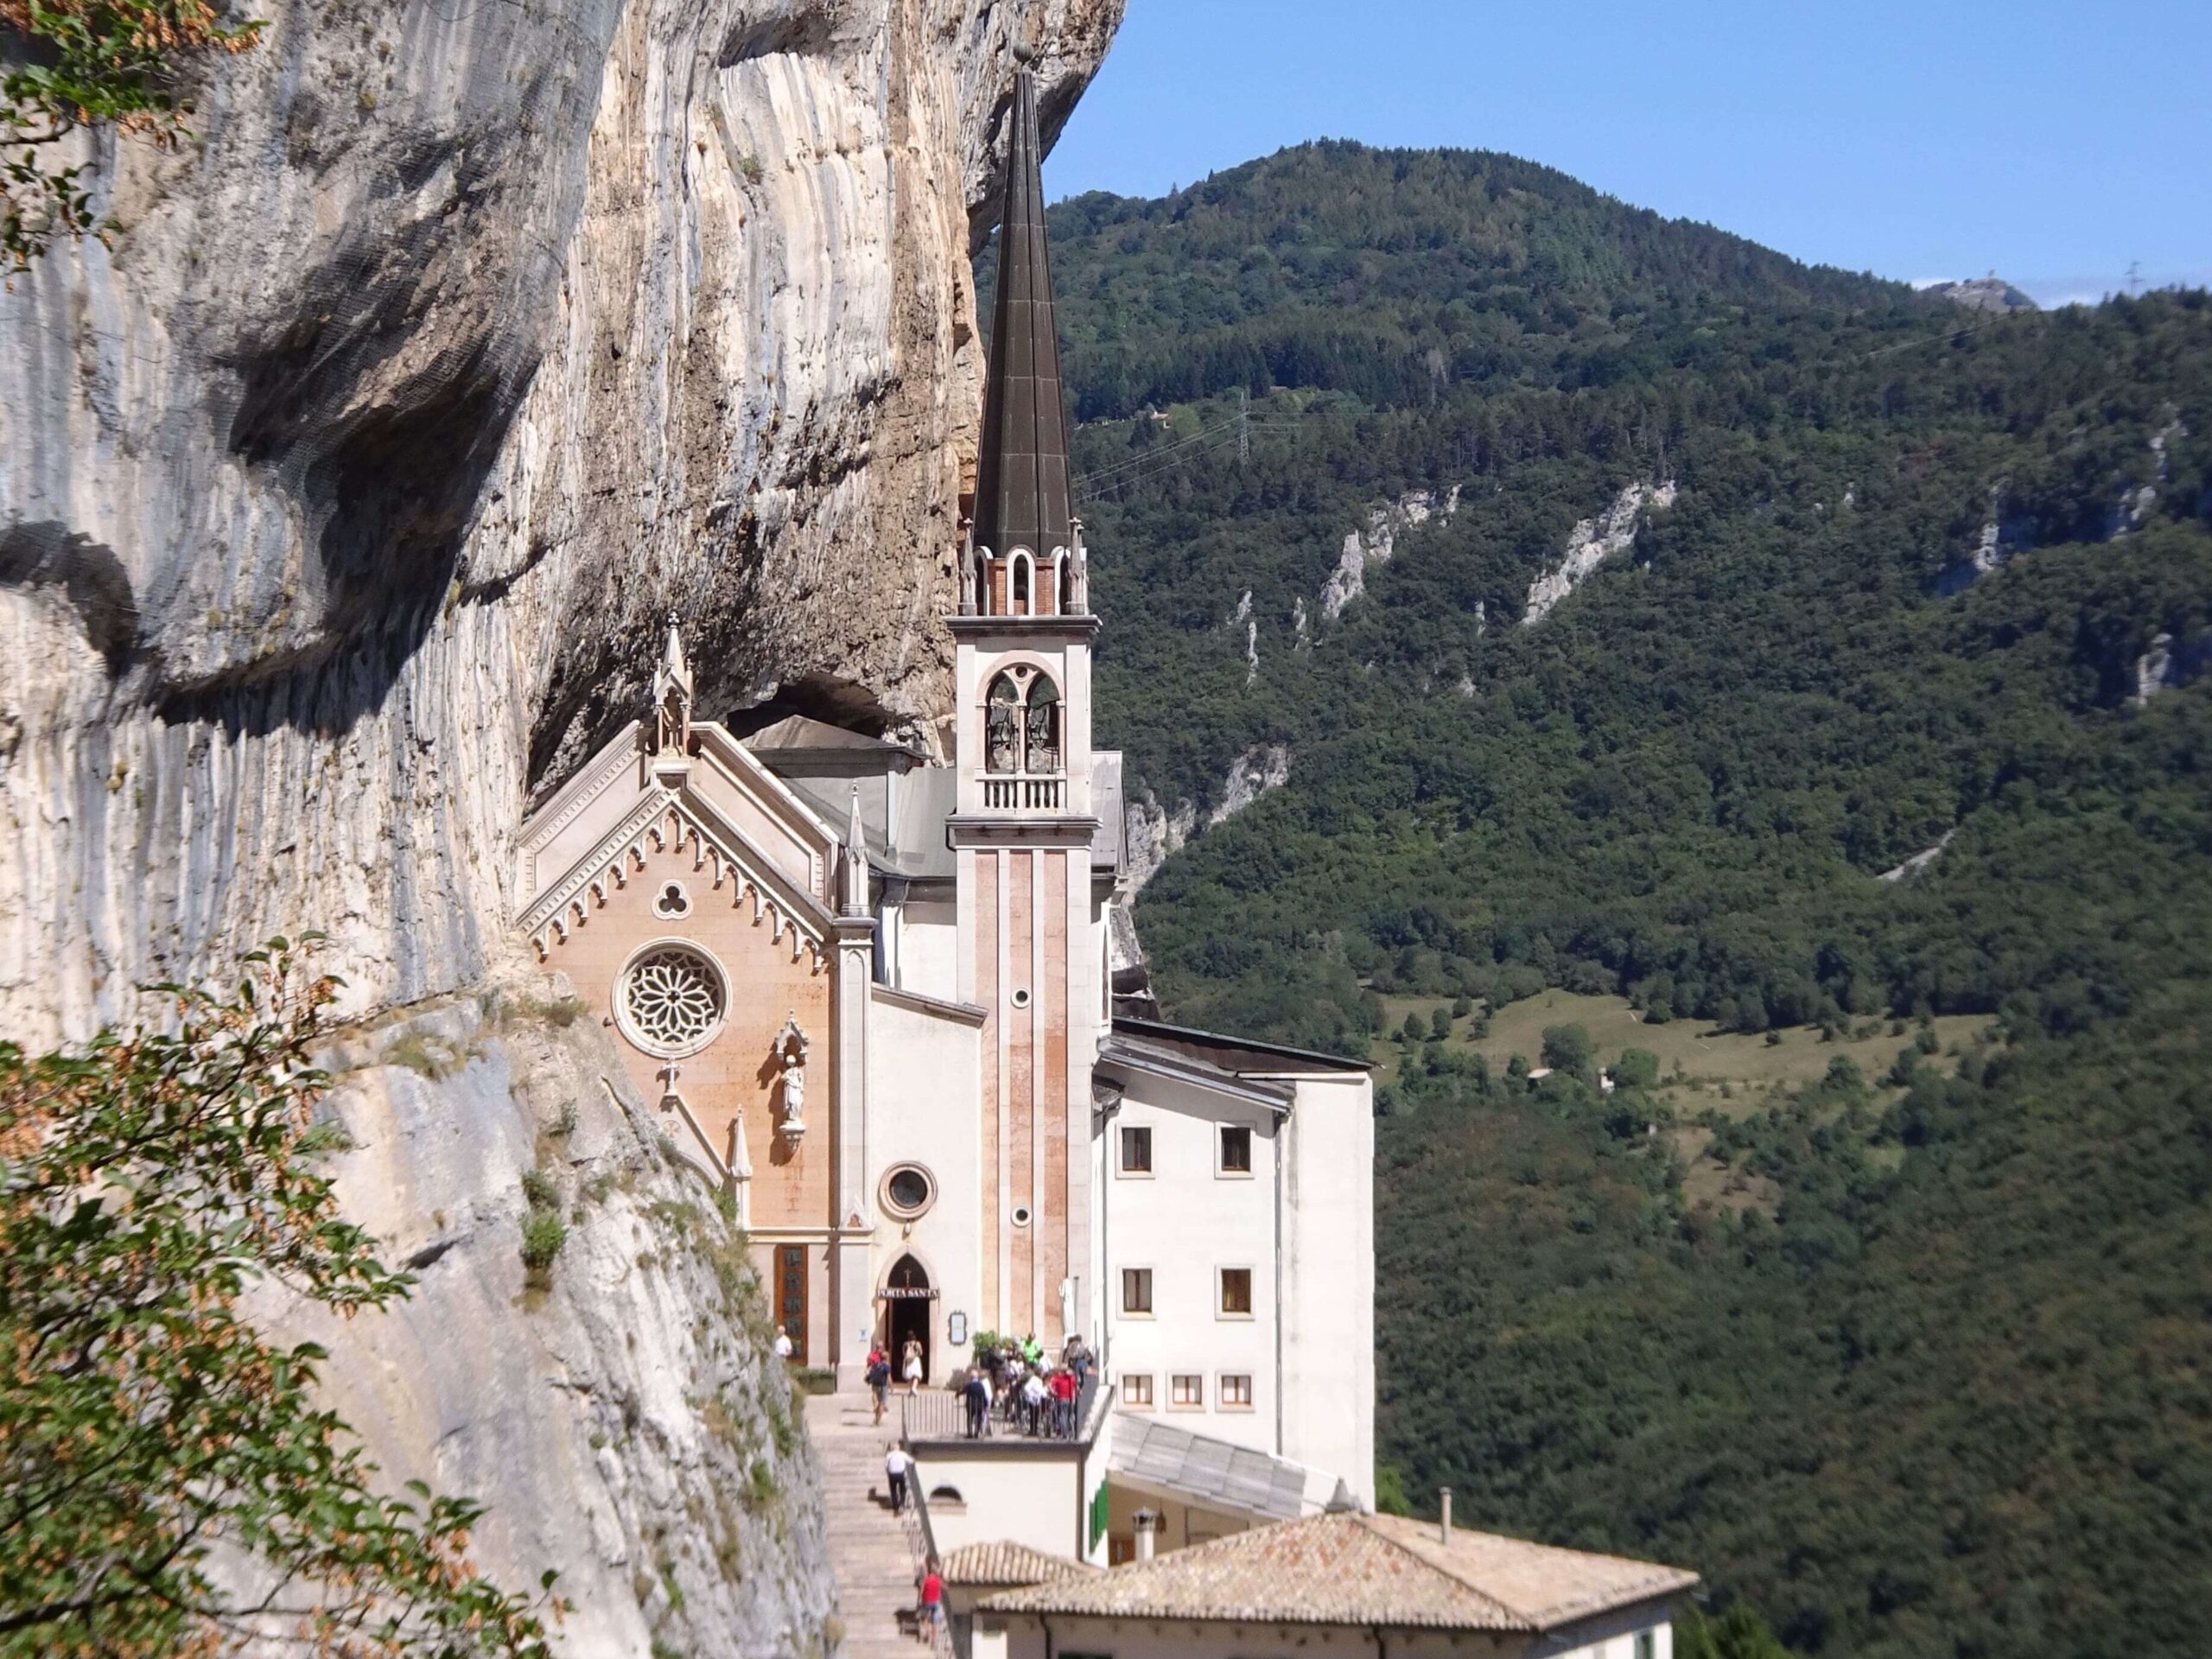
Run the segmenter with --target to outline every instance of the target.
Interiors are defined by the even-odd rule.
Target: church
[[[1083,1562],[1128,1554],[1140,1527],[1169,1550],[1265,1522],[1373,1506],[1372,1083],[1360,1063],[1163,1023],[1116,1007],[1112,934],[1127,900],[1121,756],[1094,747],[1089,552],[1074,508],[1046,239],[1033,84],[1026,67],[1017,78],[974,509],[961,559],[951,753],[944,763],[889,741],[796,715],[743,735],[698,715],[679,630],[669,625],[650,706],[531,817],[519,840],[520,932],[607,1027],[671,1141],[734,1198],[793,1359],[855,1390],[870,1346],[920,1345],[927,1393],[902,1405],[942,1544],[1013,1538]],[[1098,1361],[1071,1434],[1047,1443],[965,1440],[948,1392],[986,1332],[1037,1339],[1050,1352],[1080,1334]]]

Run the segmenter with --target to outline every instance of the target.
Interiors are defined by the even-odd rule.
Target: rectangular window
[[[1176,1408],[1188,1409],[1203,1408],[1205,1402],[1205,1386],[1202,1374],[1173,1374],[1171,1377],[1170,1404]]]
[[[1634,1659],[1656,1659],[1656,1631],[1647,1630],[1636,1633],[1634,1639]]]
[[[1123,1313],[1148,1316],[1153,1313],[1153,1270],[1149,1268],[1124,1268],[1122,1272]]]
[[[1154,1377],[1149,1374],[1124,1374],[1121,1380],[1122,1405],[1133,1408],[1147,1409],[1154,1405]]]
[[[1218,1404],[1224,1410],[1250,1410],[1253,1404],[1252,1378],[1249,1374],[1224,1374],[1219,1381]]]
[[[1225,1175],[1248,1175],[1252,1173],[1252,1130],[1246,1127],[1223,1126],[1219,1132],[1219,1173]]]
[[[1253,1312],[1252,1292],[1252,1270],[1245,1268],[1220,1268],[1218,1308],[1222,1317],[1250,1317]]]
[[[1122,1173],[1130,1174],[1149,1174],[1153,1173],[1152,1149],[1152,1129],[1148,1127],[1124,1126],[1120,1132],[1121,1160],[1120,1166]]]

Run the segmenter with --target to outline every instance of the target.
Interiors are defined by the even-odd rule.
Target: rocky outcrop
[[[1176,801],[1172,808],[1164,805],[1149,788],[1125,808],[1127,846],[1126,874],[1130,893],[1140,892],[1171,855],[1187,844],[1200,828],[1198,805],[1187,798]]]
[[[2123,487],[2109,515],[2107,527],[2107,539],[2120,539],[2141,528],[2151,517],[2160,499],[2160,489],[2171,482],[2171,459],[2168,448],[2175,441],[2188,435],[2187,425],[2177,416],[2150,437],[2148,446],[2155,471],[2154,481]]]
[[[1880,873],[1877,879],[1885,883],[1900,883],[1917,875],[1934,864],[1948,847],[1956,832],[1955,829],[1947,831],[1936,843],[1908,857],[1897,866]]]
[[[1290,750],[1282,744],[1268,744],[1248,750],[1232,764],[1225,778],[1222,793],[1207,815],[1206,823],[1216,827],[1249,806],[1265,793],[1287,783],[1290,773]]]
[[[1253,614],[1253,596],[1250,589],[1245,589],[1230,617],[1229,625],[1232,629],[1241,625],[1245,633],[1244,648],[1247,672],[1245,683],[1249,687],[1255,683],[1259,671],[1259,659],[1257,645],[1258,624]]]
[[[1126,809],[1128,890],[1139,892],[1169,857],[1207,828],[1218,826],[1289,779],[1292,753],[1285,744],[1264,744],[1249,749],[1233,761],[1224,775],[1219,792],[1202,817],[1198,804],[1185,798],[1168,808],[1149,790]]]
[[[1675,500],[1676,485],[1671,479],[1655,485],[1638,481],[1624,486],[1607,511],[1598,518],[1579,521],[1571,532],[1559,564],[1540,575],[1531,585],[1522,620],[1524,626],[1537,624],[1606,562],[1631,550],[1641,525],[1649,514],[1666,510]]]
[[[2162,631],[2150,641],[2147,648],[2133,664],[2133,704],[2139,709],[2161,693],[2191,683],[2202,676],[2212,660],[2212,631],[2206,631],[2195,638],[2177,641],[2171,632]]]
[[[1322,613],[1332,620],[1363,592],[1366,567],[1388,562],[1395,551],[1395,537],[1402,531],[1435,518],[1448,520],[1457,511],[1460,487],[1455,485],[1441,497],[1429,489],[1407,492],[1393,501],[1370,510],[1365,526],[1346,532],[1338,563],[1324,583],[1319,597]]]
[[[978,351],[969,274],[1001,154],[1015,32],[1034,34],[1046,129],[1055,131],[1108,45],[1121,0],[535,0],[461,7],[306,0],[276,10],[258,49],[207,67],[190,143],[172,153],[110,139],[92,179],[117,237],[54,253],[0,298],[0,1029],[39,1041],[117,1015],[132,982],[214,969],[275,931],[327,930],[358,1008],[411,1001],[470,982],[491,958],[515,902],[511,838],[526,803],[627,715],[652,658],[658,613],[683,613],[709,713],[766,695],[855,701],[927,737],[943,712],[957,505],[977,413]]]
[[[257,1314],[277,1335],[324,1344],[326,1395],[392,1484],[411,1478],[492,1503],[472,1537],[477,1563],[509,1589],[533,1589],[548,1567],[568,1603],[556,1650],[584,1658],[666,1652],[815,1656],[835,1648],[836,1593],[823,1546],[816,1469],[791,1386],[768,1348],[768,1313],[738,1233],[700,1177],[665,1141],[607,1039],[554,976],[518,973],[500,985],[429,1004],[342,1039],[327,1061],[338,1079],[321,1109],[351,1142],[337,1172],[344,1211],[377,1235],[385,1257],[418,1275],[411,1298],[390,1311],[341,1321],[268,1285],[257,1292]],[[527,1176],[567,1231],[549,1270],[533,1285],[520,1255]]]
[[[1984,278],[1940,282],[1927,284],[1923,291],[1949,300],[1970,310],[2004,313],[2039,309],[2032,297],[1993,274]]]

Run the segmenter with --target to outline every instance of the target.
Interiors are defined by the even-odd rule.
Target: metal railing
[[[917,1587],[929,1561],[942,1560],[929,1512],[925,1478],[918,1465],[908,1472],[908,1503],[901,1522],[915,1560]],[[953,1650],[949,1618],[946,1626],[924,1630],[924,1615],[918,1594],[913,1611],[918,1632],[926,1639],[931,1651],[950,1654]]]
[[[989,1440],[1022,1440],[1074,1444],[1086,1440],[1102,1379],[1095,1373],[1088,1376],[1075,1399],[1065,1402],[1049,1397],[1037,1407],[1023,1400],[1020,1390],[1010,1390],[997,1399],[980,1422],[973,1421],[963,1395],[956,1390],[937,1389],[919,1394],[899,1395],[903,1437],[909,1441]]]

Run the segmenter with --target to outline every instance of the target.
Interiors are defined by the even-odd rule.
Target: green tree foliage
[[[1594,1060],[1594,1046],[1586,1029],[1579,1023],[1546,1027],[1541,1035],[1541,1058],[1546,1067],[1580,1074],[1587,1071]]]
[[[1717,1617],[1708,1618],[1694,1607],[1685,1608],[1674,1624],[1674,1649],[1678,1659],[1791,1659],[1789,1655],[1754,1609],[1739,1601]]]
[[[1656,1056],[1647,1050],[1631,1047],[1623,1051],[1612,1069],[1613,1080],[1620,1086],[1649,1090],[1658,1083],[1660,1075],[1659,1063]]]
[[[2191,290],[1995,318],[1635,210],[1513,158],[1313,144],[1154,201],[1083,196],[1052,210],[1101,639],[1099,731],[1126,751],[1132,787],[1210,805],[1235,757],[1262,743],[1290,751],[1290,781],[1178,854],[1147,887],[1138,916],[1162,995],[1179,1018],[1365,1055],[1390,994],[1503,1005],[1549,985],[1626,995],[1649,1017],[1759,1033],[1886,1021],[1917,1061],[1878,1084],[1841,1068],[1784,1099],[1695,1126],[1742,1185],[1725,1200],[1685,1187],[1688,1149],[1636,1065],[1604,1096],[1567,1068],[1535,1083],[1409,1033],[1378,1128],[1380,1453],[1414,1494],[1446,1484],[1499,1526],[1695,1565],[1724,1598],[1748,1597],[1796,1652],[1920,1659],[2037,1649],[2088,1656],[2187,1649],[2212,1587],[2212,1358],[2200,1305],[2212,1243],[2205,1033],[2212,1032],[2212,690],[2195,683],[2139,698],[2138,665],[2162,634],[2188,676],[2212,657],[2212,299]],[[1537,626],[1521,626],[1530,583],[1627,484],[1672,480],[1675,504]],[[1319,603],[1348,534],[1408,490],[1459,491],[1454,514],[1405,527],[1338,618]],[[1956,1057],[1911,1025],[1937,1013],[1990,1018],[1997,1039]],[[1226,620],[1249,592],[1261,666]],[[1989,525],[2003,568],[1974,569]],[[1916,875],[1878,878],[1940,843]]]
[[[91,194],[80,182],[85,166],[52,161],[53,150],[81,129],[111,128],[144,135],[158,144],[174,143],[190,110],[180,90],[183,67],[195,54],[247,51],[264,26],[258,22],[226,22],[219,8],[205,0],[0,0],[0,267],[21,271],[57,237],[79,237],[101,228]]]
[[[279,940],[228,1001],[174,987],[171,1031],[101,1036],[80,1054],[33,1057],[0,1043],[0,1656],[213,1656],[260,1643],[337,1656],[524,1656],[547,1651],[534,1605],[502,1591],[470,1567],[467,1538],[480,1507],[411,1484],[404,1497],[382,1494],[343,1424],[314,1401],[320,1348],[271,1344],[243,1318],[238,1303],[252,1281],[270,1278],[342,1315],[390,1306],[412,1282],[378,1261],[371,1237],[340,1217],[323,1159],[333,1137],[309,1124],[326,1079],[308,1062],[334,982],[310,980]]]

